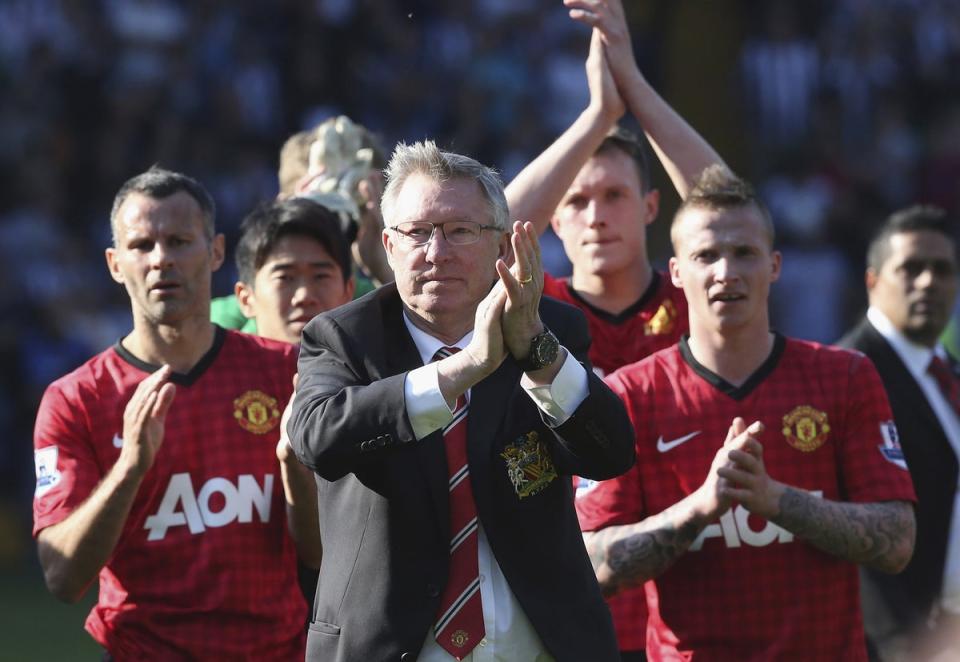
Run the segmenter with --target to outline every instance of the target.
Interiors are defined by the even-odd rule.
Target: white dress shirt
[[[867,312],[867,319],[889,343],[918,384],[936,416],[954,452],[960,457],[960,419],[943,394],[935,377],[928,372],[929,364],[936,353],[943,361],[947,359],[945,349],[939,344],[933,349],[912,342],[896,329],[891,321],[878,309],[870,307]],[[941,605],[943,609],[954,614],[960,614],[960,528],[960,484],[955,493],[951,529],[945,562]]]
[[[471,662],[518,661],[547,662],[552,660],[509,586],[491,549],[481,522],[478,528],[478,561],[485,636],[464,660]],[[408,373],[405,382],[405,398],[407,413],[417,439],[421,439],[452,421],[452,413],[439,389],[437,368],[432,359],[438,350],[446,345],[415,326],[404,312],[404,320],[425,365]],[[566,421],[588,394],[587,375],[582,365],[568,352],[561,370],[550,385],[536,386],[524,376],[520,381],[524,389],[555,427]],[[418,659],[422,662],[448,662],[454,658],[436,642],[432,625]],[[472,331],[452,346],[462,349],[466,347],[473,335]],[[465,395],[469,403],[470,391]]]

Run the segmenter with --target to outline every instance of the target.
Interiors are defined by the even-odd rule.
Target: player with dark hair
[[[866,660],[856,563],[891,573],[901,571],[911,556],[914,541],[913,488],[900,451],[890,408],[875,368],[862,354],[784,337],[769,330],[768,293],[780,272],[781,255],[773,249],[773,227],[766,209],[747,184],[718,165],[707,169],[677,212],[670,232],[676,256],[670,260],[670,276],[688,300],[690,332],[677,345],[615,372],[606,381],[626,403],[636,430],[637,464],[628,474],[599,484],[577,498],[577,507],[598,579],[608,595],[646,581],[648,607],[647,654],[650,660],[701,659],[772,660],[791,659]]]
[[[285,501],[282,489],[297,490],[286,482],[311,477],[293,457],[278,477],[277,449],[282,411],[291,394],[297,354],[294,346],[221,329],[209,321],[211,274],[223,263],[223,236],[214,233],[214,205],[202,185],[183,175],[155,168],[126,182],[115,199],[111,219],[115,243],[105,251],[111,276],[125,287],[133,310],[133,330],[115,345],[47,387],[35,425],[36,488],[34,502],[34,532],[47,586],[58,598],[76,602],[99,575],[99,598],[85,626],[113,659],[237,659],[282,660],[303,659],[305,605],[297,586],[295,556],[317,557],[310,538],[295,527],[304,520]]]
[[[353,262],[345,273],[350,275],[351,296],[359,296],[393,278],[380,241],[382,226],[379,205],[383,184],[381,169],[385,166],[386,157],[378,139],[367,129],[344,116],[327,119],[310,130],[298,132],[286,140],[280,152],[278,201],[306,198],[321,205],[336,218]],[[250,316],[251,311],[239,303],[237,294],[212,299],[211,318],[220,325],[255,333],[258,325]],[[241,283],[251,284],[241,273]],[[298,336],[291,336],[293,342],[300,341]]]
[[[236,261],[239,277],[234,289],[241,310],[253,323],[253,329],[244,328],[265,337],[299,344],[301,328],[315,315],[350,301],[353,297],[354,281],[351,273],[350,248],[335,214],[313,200],[303,197],[268,203],[256,209],[246,217],[241,227],[241,236],[236,249]]]

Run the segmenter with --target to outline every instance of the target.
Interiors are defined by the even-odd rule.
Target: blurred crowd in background
[[[468,2],[352,0],[0,0],[0,430],[0,565],[29,559],[29,503],[34,485],[31,436],[37,404],[46,385],[118,339],[130,326],[128,300],[106,271],[101,254],[110,241],[108,217],[113,195],[124,180],[155,163],[196,176],[215,194],[219,228],[233,245],[241,219],[256,203],[276,195],[277,150],[287,135],[342,113],[372,129],[386,146],[426,138],[499,168],[507,181],[569,124],[588,101],[583,65],[590,35],[568,18],[560,0],[472,0]],[[846,0],[699,2],[644,0],[626,3],[638,61],[650,81],[718,150],[739,173],[756,183],[772,210],[785,260],[783,276],[772,297],[776,328],[802,338],[831,342],[863,311],[863,251],[872,229],[890,211],[916,201],[940,204],[956,217],[960,209],[960,3],[956,0]],[[670,254],[665,233],[675,202],[663,173],[664,204],[651,241],[661,266]],[[232,256],[215,281],[214,294],[228,294],[235,279]],[[550,269],[561,275],[565,267],[558,242],[547,241]]]

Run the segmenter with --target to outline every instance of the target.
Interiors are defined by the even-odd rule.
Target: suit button
[[[439,597],[440,593],[439,587],[433,583],[429,583],[426,588],[428,597],[435,598]]]
[[[410,652],[403,652],[400,657],[401,662],[412,662],[416,659],[414,654]]]

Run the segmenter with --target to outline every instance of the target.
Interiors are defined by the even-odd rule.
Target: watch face
[[[546,332],[539,337],[534,350],[536,362],[542,366],[549,365],[554,361],[558,352],[558,342],[555,336],[551,332]]]
[[[520,361],[521,368],[526,371],[538,370],[553,363],[556,359],[559,349],[559,341],[548,329],[531,339],[530,351],[527,357]]]

